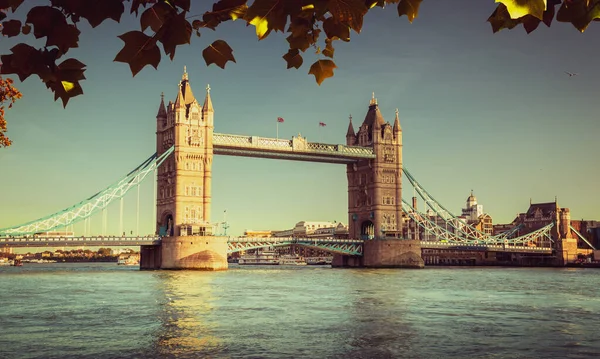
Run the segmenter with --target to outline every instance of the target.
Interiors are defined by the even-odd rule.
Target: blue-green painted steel
[[[402,168],[403,172],[413,187],[419,195],[431,209],[451,227],[457,232],[462,234],[467,239],[490,241],[490,242],[504,240],[507,236],[503,233],[497,236],[489,235],[468,224],[463,220],[453,214],[442,205],[421,186],[406,168]],[[519,228],[512,228],[515,232]],[[404,202],[410,207],[413,207]]]
[[[265,238],[239,238],[231,237],[228,242],[228,253],[232,253],[260,248],[279,247],[281,246],[296,245],[313,248],[330,252],[347,255],[362,256],[363,240],[351,240],[337,239],[289,238],[282,239],[277,237]]]
[[[0,235],[9,236],[19,236],[45,232],[50,231],[56,228],[64,227],[78,222],[87,218],[108,206],[114,200],[122,198],[132,187],[138,185],[164,161],[175,150],[173,146],[159,156],[154,154],[137,167],[122,178],[105,189],[78,203],[63,210],[47,216],[27,223],[11,227],[0,229]]]
[[[587,244],[594,250],[597,250],[583,235],[572,226],[570,226],[570,229],[581,239]]]
[[[456,233],[450,231],[430,220],[428,216],[415,210],[408,202],[402,199],[403,211],[421,227],[433,235],[440,240],[444,240],[449,243],[464,244],[484,244],[491,245],[514,244],[524,244],[542,238],[547,239],[551,242],[553,242],[549,232],[554,225],[554,222],[533,232],[512,239],[504,238],[490,237],[485,239],[469,236],[465,236],[465,232]]]

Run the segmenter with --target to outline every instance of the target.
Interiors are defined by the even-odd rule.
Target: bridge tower
[[[165,105],[163,96],[156,116],[157,122],[156,143],[158,155],[175,145],[174,154],[166,159],[158,169],[157,182],[157,232],[162,238],[161,253],[152,255],[153,262],[149,267],[157,267],[158,261],[161,269],[227,269],[226,255],[227,251],[226,238],[212,236],[213,226],[210,222],[213,149],[214,111],[208,85],[202,106],[194,96],[185,66],[181,81],[180,81],[175,101]]]
[[[577,239],[570,230],[571,223],[570,208],[560,208],[556,203],[555,222],[555,227],[553,228],[552,235],[555,240],[554,247],[556,251],[557,265],[565,265],[576,261],[578,252]]]
[[[347,145],[352,146],[372,147],[377,158],[361,160],[347,166],[348,192],[349,237],[365,239],[363,261],[360,265],[371,267],[423,267],[419,241],[396,240],[402,238],[403,229],[402,204],[402,132],[397,108],[393,126],[385,121],[380,111],[377,101],[373,93],[366,116],[357,133],[355,133],[351,116],[346,138]]]

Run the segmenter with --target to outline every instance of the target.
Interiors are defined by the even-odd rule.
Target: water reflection
[[[596,292],[600,282],[600,270],[585,270],[478,268],[441,268],[418,270],[344,270],[308,267],[298,268],[232,267],[228,272],[164,271],[153,272],[133,270],[112,264],[74,265],[57,264],[48,268],[36,267],[0,271],[0,288],[11,288],[0,292],[0,357],[19,358],[278,358],[595,358],[600,350],[600,344],[596,339],[600,326],[597,322],[600,302]]]
[[[223,350],[223,340],[214,335],[214,331],[218,324],[212,313],[219,309],[215,306],[215,298],[213,294],[213,285],[215,273],[196,271],[178,271],[174,272],[155,272],[158,281],[157,298],[160,310],[158,317],[161,324],[155,340],[154,355],[165,358],[174,357],[180,358],[192,356],[196,353],[201,353],[205,355],[209,355]]]

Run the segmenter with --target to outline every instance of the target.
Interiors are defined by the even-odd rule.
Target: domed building
[[[462,217],[466,220],[468,224],[472,225],[480,231],[490,235],[492,235],[493,231],[493,226],[492,217],[488,214],[483,212],[483,206],[477,203],[477,199],[474,195],[472,190],[470,194],[466,201],[466,208],[462,209]]]

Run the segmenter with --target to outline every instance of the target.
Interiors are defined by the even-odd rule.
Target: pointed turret
[[[353,136],[355,136],[356,135],[353,127],[352,120],[352,115],[350,115],[349,118],[349,124],[347,132],[346,137]]]
[[[179,88],[176,100],[175,101],[174,108],[177,109],[183,107],[185,102],[182,93],[182,84],[180,81],[179,86]]]
[[[352,115],[350,115],[349,118],[349,124],[346,136],[346,144],[349,145],[355,145],[356,141],[356,136],[353,125],[352,120]]]
[[[188,109],[190,104],[196,100],[193,94],[189,80],[187,71],[184,65],[184,71],[180,83],[178,84],[179,88],[178,94],[175,103],[175,109],[184,107]]]
[[[202,110],[204,112],[214,112],[214,111],[210,95],[210,85],[207,85],[206,92],[207,90],[206,95]]]
[[[161,93],[161,100],[158,111],[156,118],[166,118],[167,115],[165,106],[164,101],[164,93]]]
[[[195,101],[195,98],[193,94],[189,80],[188,75],[186,68],[186,66],[184,66],[184,72],[182,76],[181,85],[181,90],[183,98],[185,105],[189,105]]]
[[[393,128],[393,130],[394,132],[398,132],[402,131],[400,124],[399,116],[399,112],[397,108],[396,107],[395,115],[396,113]]]
[[[385,121],[382,115],[379,110],[377,100],[375,97],[373,92],[372,98],[370,102],[368,111],[362,124],[368,126],[369,131],[372,131],[374,127],[380,127],[384,125]]]

